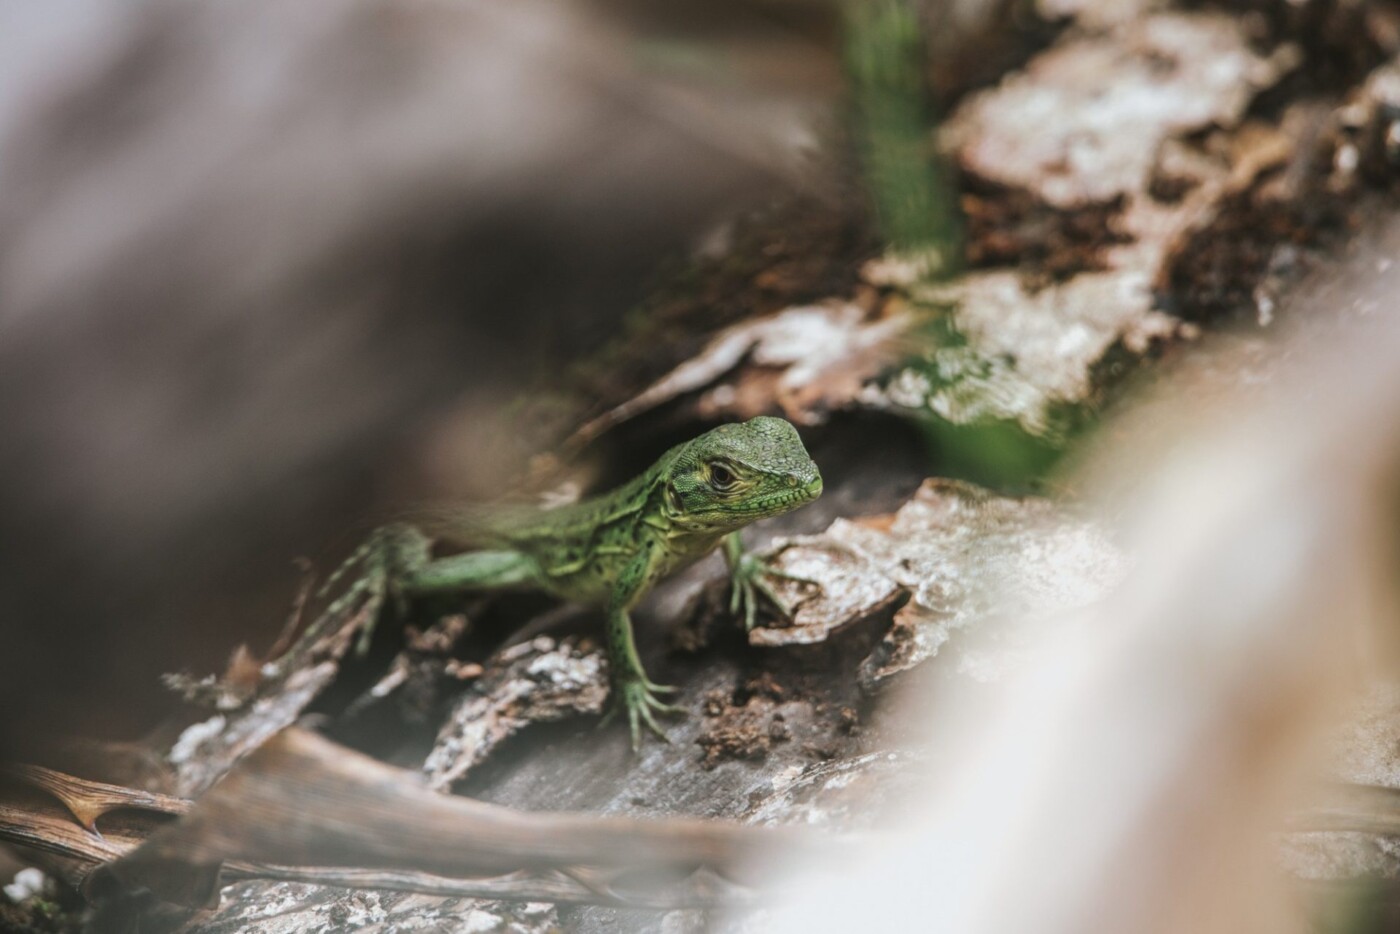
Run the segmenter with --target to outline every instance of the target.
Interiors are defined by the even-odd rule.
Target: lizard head
[[[682,527],[697,531],[727,532],[764,518],[788,512],[817,498],[822,493],[822,479],[816,466],[808,454],[793,426],[781,418],[757,417],[746,422],[722,425],[677,448],[667,472],[665,498],[672,521]]]

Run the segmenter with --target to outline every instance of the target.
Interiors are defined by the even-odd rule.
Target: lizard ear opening
[[[664,490],[664,496],[667,507],[674,513],[679,514],[682,510],[682,505],[679,493],[673,483],[666,483]]]

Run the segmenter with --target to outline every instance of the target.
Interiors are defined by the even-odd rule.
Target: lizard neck
[[[713,549],[724,535],[711,528],[695,528],[687,524],[668,488],[669,465],[663,460],[627,486],[615,491],[616,505],[619,511],[626,509],[634,512],[637,520],[635,528],[659,543],[673,559],[682,561],[699,557]]]
[[[686,522],[686,517],[678,513],[668,496],[664,481],[656,484],[647,500],[646,510],[648,515],[647,525],[651,527],[664,549],[672,558],[673,566],[682,565],[706,555],[716,547],[728,532],[708,525],[696,526]]]

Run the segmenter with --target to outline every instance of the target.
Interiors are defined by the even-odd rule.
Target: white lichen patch
[[[916,300],[929,306],[950,306],[953,326],[966,343],[936,348],[921,364],[903,369],[884,384],[870,384],[860,392],[860,402],[878,408],[922,409],[957,425],[999,420],[1017,421],[1027,432],[1039,436],[1054,434],[1051,413],[1057,404],[1078,404],[1090,397],[1093,389],[1093,368],[1111,347],[1120,342],[1133,353],[1144,353],[1154,341],[1177,336],[1181,323],[1174,317],[1154,310],[1149,278],[1138,272],[1085,272],[1062,284],[1031,291],[1016,271],[998,270],[973,273],[947,283],[916,287]]]
[[[264,934],[333,934],[344,930],[370,934],[497,932],[512,934],[545,934],[559,929],[556,907],[540,902],[522,903],[410,893],[352,889],[296,883],[244,882],[226,888],[219,911],[219,930],[255,930]]]
[[[1275,82],[1294,59],[1290,52],[1268,59],[1252,49],[1243,24],[1238,18],[1212,13],[1160,13],[1131,21],[1108,33],[1070,38],[1034,59],[1026,69],[1008,76],[996,87],[971,97],[944,125],[941,141],[965,169],[989,180],[1033,192],[1049,204],[1066,208],[1144,191],[1158,148],[1166,139],[1213,125],[1237,124],[1257,92]]]

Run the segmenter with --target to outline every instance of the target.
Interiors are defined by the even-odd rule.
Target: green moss
[[[960,255],[960,225],[956,208],[957,195],[934,148],[932,130],[935,123],[925,80],[924,42],[918,17],[903,0],[865,0],[848,5],[845,55],[855,125],[866,183],[885,243],[897,251],[935,252],[941,259],[941,274],[952,273]]]

